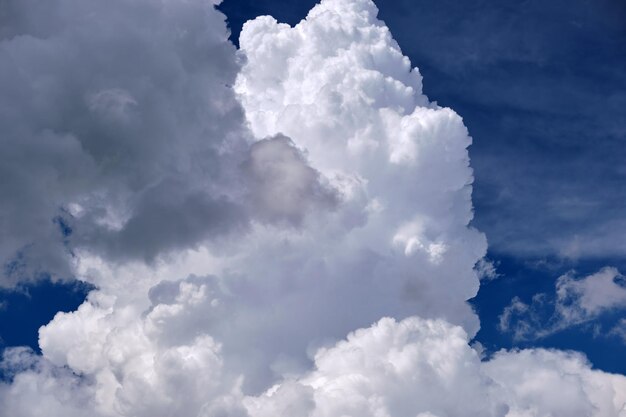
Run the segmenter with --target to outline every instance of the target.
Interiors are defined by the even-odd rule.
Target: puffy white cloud
[[[286,415],[282,411],[298,402],[309,405],[308,416],[339,416],[343,415],[374,416],[412,416],[428,413],[435,415],[456,415],[462,410],[465,416],[482,416],[493,415],[494,400],[490,398],[489,389],[490,382],[480,369],[478,354],[467,345],[467,336],[461,328],[451,326],[443,321],[427,321],[416,318],[410,318],[400,322],[385,317],[369,329],[361,329],[349,335],[347,339],[332,347],[319,350],[315,356],[315,370],[301,378],[273,387],[260,397],[247,399],[246,404],[252,416]],[[468,403],[467,398],[483,397],[484,401]]]
[[[470,227],[472,173],[467,152],[471,139],[459,115],[430,101],[422,94],[420,73],[409,65],[370,0],[325,0],[293,29],[264,16],[247,23],[241,35],[241,62],[227,38],[223,17],[206,0],[118,1],[104,5],[94,1],[59,0],[58,9],[26,1],[9,9],[21,18],[3,32],[2,48],[9,48],[16,59],[0,65],[16,81],[3,87],[22,86],[17,69],[24,67],[37,91],[14,96],[24,112],[11,123],[9,145],[24,155],[9,172],[19,174],[19,161],[31,161],[41,150],[41,169],[52,173],[45,194],[34,193],[42,172],[28,172],[21,189],[26,197],[46,203],[37,209],[27,205],[18,219],[46,219],[61,206],[59,225],[73,228],[60,250],[72,249],[71,271],[98,287],[76,312],[60,313],[40,331],[41,357],[20,349],[8,350],[3,362],[13,381],[0,384],[0,416],[145,416],[260,417],[268,415],[323,416],[565,416],[576,407],[593,416],[618,415],[624,378],[593,371],[580,356],[540,351],[501,353],[485,364],[468,344],[480,324],[467,302],[478,290],[479,274],[474,267],[487,251],[484,235]],[[541,379],[524,373],[534,367],[580,395],[576,402],[552,400]],[[18,246],[15,235],[32,240],[54,231],[13,229],[2,257]],[[43,143],[59,151],[58,160],[38,146]],[[61,176],[60,170],[67,165],[82,175]],[[72,152],[44,139],[51,133]],[[22,138],[32,138],[32,148],[24,148]]]
[[[574,415],[603,416],[626,416],[626,378],[622,375],[609,374],[592,369],[583,355],[573,352],[565,352],[556,350],[528,349],[520,351],[501,352],[488,362],[484,363],[485,372],[502,388],[502,395],[508,402],[510,409],[508,417],[536,416],[557,416],[562,417]]]
[[[3,355],[2,368],[4,374],[13,377],[10,383],[3,383],[0,387],[0,398],[2,398],[2,406],[0,413],[3,417],[14,416],[24,417],[41,415],[78,417],[84,415],[85,409],[89,409],[95,415],[99,415],[92,410],[91,400],[93,392],[80,386],[80,377],[75,374],[68,368],[58,368],[51,364],[43,358],[36,355],[28,348],[12,348],[4,351]]]
[[[617,311],[626,308],[626,288],[623,282],[624,278],[616,268],[606,267],[595,273],[585,277],[577,278],[571,273],[560,276],[555,283],[555,296],[552,297],[546,293],[541,293],[534,295],[530,304],[525,303],[516,296],[500,315],[499,327],[501,331],[512,332],[515,339],[527,340],[544,337],[567,328],[590,322],[597,319],[605,313]],[[620,334],[619,324],[608,333]]]
[[[498,264],[486,258],[482,258],[482,259],[478,261],[475,267],[476,270],[480,279],[490,281],[498,278],[503,275],[497,272]]]
[[[276,385],[260,396],[246,398],[245,403],[251,416],[291,415],[290,410],[302,410],[297,414],[315,417],[362,416],[498,416],[505,417],[542,416],[565,417],[575,415],[600,416],[626,416],[626,378],[591,370],[585,359],[580,354],[541,350],[497,353],[489,362],[481,362],[477,352],[470,348],[464,331],[443,321],[409,318],[400,322],[385,317],[368,329],[358,330],[332,348],[319,350],[315,356],[315,369],[302,377]]]
[[[131,306],[116,308],[114,298],[94,291],[76,312],[58,314],[53,323],[41,330],[40,345],[45,354],[41,358],[19,349],[8,350],[3,363],[14,374],[12,383],[0,389],[3,404],[7,404],[0,415],[23,416],[39,415],[44,409],[38,402],[38,398],[49,399],[46,415],[56,416],[69,415],[124,416],[157,416],[176,415],[203,416],[244,415],[240,387],[242,379],[224,368],[220,344],[208,335],[199,334],[175,340],[176,335],[170,332],[169,338],[160,337],[160,318],[168,314],[156,308],[146,316]],[[182,294],[178,301],[183,305],[201,301],[203,294],[181,283]]]
[[[162,318],[185,305],[198,304],[208,293],[206,288],[180,283],[176,299],[163,300],[142,319],[129,320],[131,313],[107,311],[107,300],[90,299],[90,307],[115,316],[116,329],[99,328],[105,336],[92,339],[92,349],[101,351],[94,362],[72,362],[71,368],[57,366],[65,361],[48,352],[41,358],[21,349],[8,350],[3,365],[17,372],[11,385],[0,385],[0,397],[7,406],[0,413],[7,416],[34,416],[44,411],[52,416],[89,414],[99,416],[164,416],[168,415],[260,417],[282,415],[321,417],[360,416],[497,416],[502,417],[543,416],[564,417],[575,415],[610,417],[626,415],[626,377],[592,370],[584,357],[578,353],[542,350],[503,351],[482,363],[478,352],[471,348],[465,331],[442,320],[426,320],[414,317],[399,321],[386,317],[368,328],[360,329],[348,335],[347,339],[316,351],[313,370],[291,374],[258,395],[243,393],[241,378],[225,370],[220,346],[209,336],[162,338]],[[89,313],[83,306],[78,312],[61,315],[55,321],[57,326]],[[99,325],[85,325],[93,330]]]

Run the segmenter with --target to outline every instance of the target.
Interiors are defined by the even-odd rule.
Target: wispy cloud
[[[520,298],[515,297],[499,317],[499,327],[502,332],[511,332],[516,340],[531,340],[544,337],[569,328],[596,321],[605,314],[626,309],[626,288],[623,275],[615,268],[605,267],[596,273],[582,278],[576,278],[572,272],[560,277],[556,280],[554,297],[547,293],[540,293],[533,296],[530,304],[524,303]],[[620,331],[619,326],[609,333]]]

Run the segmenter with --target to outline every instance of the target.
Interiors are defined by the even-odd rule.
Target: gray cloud
[[[161,252],[188,246],[242,225],[247,214],[231,194],[233,169],[246,155],[250,135],[244,125],[243,112],[231,88],[239,68],[232,44],[225,41],[224,16],[213,11],[212,3],[132,2],[117,1],[110,5],[95,1],[79,2],[66,0],[42,5],[33,1],[3,2],[2,17],[7,22],[0,45],[0,124],[2,128],[0,166],[0,192],[5,198],[0,212],[1,226],[0,262],[6,265],[4,285],[48,271],[55,276],[70,276],[68,239],[71,247],[86,247],[106,253],[113,259],[153,258]],[[60,214],[72,228],[72,236],[65,237],[53,219]]]
[[[311,210],[328,209],[338,204],[338,197],[333,189],[328,185],[322,184],[320,173],[308,165],[303,155],[289,138],[283,135],[278,135],[274,137],[256,142],[251,147],[249,157],[244,163],[244,167],[250,177],[251,185],[252,210],[261,218],[269,221],[286,220],[295,225],[302,223],[302,216]]]

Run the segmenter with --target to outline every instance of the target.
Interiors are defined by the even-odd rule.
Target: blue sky
[[[245,392],[260,393],[271,376],[303,375],[311,360],[311,350],[385,315],[403,317],[416,313],[405,301],[425,304],[419,314],[438,316],[471,331],[479,326],[462,306],[446,307],[446,301],[473,291],[460,285],[447,291],[423,280],[423,272],[455,276],[462,266],[438,264],[438,241],[418,242],[431,257],[417,268],[417,284],[398,284],[405,294],[397,302],[376,279],[377,273],[404,276],[404,261],[385,261],[387,253],[374,244],[341,258],[316,257],[315,247],[286,255],[281,251],[300,247],[288,239],[276,244],[259,229],[276,227],[287,235],[309,226],[309,213],[341,212],[336,228],[368,222],[346,207],[326,176],[335,162],[333,152],[318,149],[308,136],[297,137],[300,124],[319,136],[318,125],[271,107],[282,90],[309,91],[308,77],[283,80],[275,92],[273,74],[292,64],[258,33],[277,37],[271,22],[265,21],[250,31],[245,61],[239,61],[230,45],[205,41],[220,32],[218,15],[205,32],[204,22],[186,10],[166,16],[170,25],[186,22],[179,39],[151,21],[149,13],[130,7],[108,17],[126,30],[117,35],[106,24],[93,30],[97,35],[81,44],[81,28],[58,36],[68,42],[56,61],[35,47],[23,53],[29,78],[38,79],[38,60],[52,59],[54,68],[71,67],[60,76],[62,88],[49,87],[47,72],[33,88],[44,88],[42,101],[23,99],[26,124],[63,139],[63,152],[76,160],[51,176],[66,182],[49,186],[54,197],[69,195],[73,203],[60,207],[38,197],[46,191],[24,176],[23,191],[8,181],[0,190],[15,190],[14,205],[1,214],[12,213],[16,225],[5,222],[20,255],[3,271],[10,280],[33,272],[40,278],[0,287],[0,348],[28,345],[41,355],[37,331],[59,312],[73,312],[100,283],[104,286],[79,314],[62,316],[43,332],[43,346],[55,367],[64,360],[75,374],[92,372],[91,364],[72,360],[62,335],[74,320],[85,326],[113,321],[111,335],[133,333],[123,326],[127,315],[146,327],[146,340],[156,336],[155,351],[210,328],[224,340],[224,361],[229,371],[246,373]],[[469,1],[377,0],[378,18],[385,22],[403,52],[422,75],[424,95],[459,114],[472,139],[469,155],[473,176],[473,227],[486,234],[488,272],[470,303],[480,318],[480,329],[470,342],[490,364],[518,349],[551,348],[583,352],[595,369],[626,375],[626,279],[626,180],[626,3],[616,0],[473,0]],[[302,20],[317,1],[226,0],[217,8],[225,14],[236,46],[243,22],[265,14],[293,26]],[[42,11],[28,15],[13,1],[4,15],[20,16],[0,30],[0,39],[45,38],[64,24],[36,25]],[[405,256],[416,255],[409,233],[430,237],[438,227],[454,229],[446,221],[403,228],[392,239],[405,243]],[[74,281],[63,255],[75,262],[85,254],[101,256],[76,268],[85,274],[96,272],[91,284]],[[361,282],[318,283],[318,275],[364,277],[372,288],[363,288]],[[243,262],[229,253],[245,233],[253,234],[244,248]],[[286,131],[274,136],[264,114],[275,112]],[[390,197],[411,208],[410,193],[389,189]],[[481,248],[480,237],[465,233],[465,223],[458,241],[469,241],[468,247]],[[379,210],[376,198],[366,205],[352,188],[348,194],[373,214]],[[47,162],[34,165],[32,177],[51,175]],[[204,147],[197,135],[215,136],[224,142]],[[107,55],[124,64],[109,71],[100,58]],[[272,277],[265,286],[247,277],[246,272]],[[466,174],[460,170],[438,171],[445,180]],[[8,136],[25,134],[18,122],[7,127]],[[454,214],[463,213],[462,197],[449,203]],[[132,16],[146,21],[147,31],[135,31]],[[242,111],[231,89],[245,89]],[[42,155],[53,155],[52,168],[65,157],[43,148]],[[41,117],[48,101],[66,100]],[[248,127],[261,139],[248,148]],[[30,217],[47,225],[36,232]],[[181,147],[170,145],[169,134],[181,140]],[[416,188],[427,197],[438,188]],[[303,183],[280,182],[291,175]],[[252,354],[240,346],[260,345]],[[84,68],[70,60],[86,57]],[[172,281],[177,268],[188,272]],[[18,104],[22,94],[8,89]],[[372,178],[373,189],[387,183]],[[290,281],[292,271],[303,281]],[[206,188],[205,177],[217,185]],[[110,13],[98,8],[92,15]],[[178,251],[188,258],[179,263]],[[144,78],[144,60],[150,71]],[[405,215],[401,206],[393,215]],[[205,98],[203,91],[218,91]],[[81,138],[77,148],[72,135]],[[33,242],[23,241],[32,232]]]

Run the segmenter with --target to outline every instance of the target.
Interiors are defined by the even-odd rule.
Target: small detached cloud
[[[476,265],[475,269],[481,281],[490,281],[498,278],[502,276],[497,270],[498,264],[485,257],[479,260]]]
[[[616,268],[606,267],[596,273],[582,278],[577,278],[571,273],[559,277],[556,282],[554,298],[546,293],[533,295],[531,303],[527,304],[517,297],[505,308],[499,319],[499,327],[501,331],[512,333],[514,338],[518,340],[531,340],[544,337],[569,328],[594,322],[606,314],[626,310],[626,286],[624,282],[624,277]],[[621,335],[621,319],[608,334]]]

